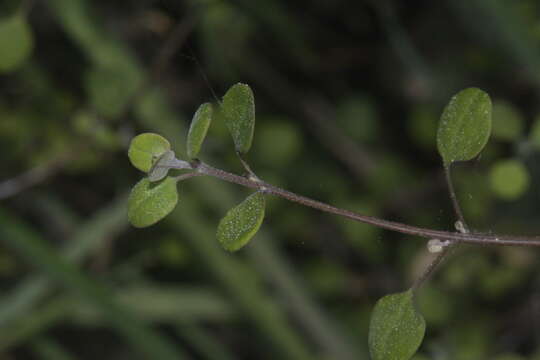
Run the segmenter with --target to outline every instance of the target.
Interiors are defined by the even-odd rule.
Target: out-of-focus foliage
[[[33,46],[33,35],[24,15],[19,13],[18,13],[0,18],[0,47],[2,54],[0,58],[0,73],[11,72],[22,66],[24,61],[29,57]]]
[[[501,160],[494,165],[489,174],[491,186],[494,192],[500,197],[504,199],[512,200],[517,198],[525,192],[529,186],[529,176],[525,166],[520,161],[512,160]]]
[[[127,193],[144,175],[132,167],[127,155],[129,140],[138,133],[153,132],[166,136],[177,156],[185,159],[188,125],[200,103],[219,103],[221,94],[238,82],[249,84],[257,99],[257,124],[246,159],[261,179],[311,197],[366,214],[433,228],[453,230],[454,218],[445,188],[436,146],[437,123],[444,107],[455,92],[473,86],[483,89],[494,98],[493,137],[476,160],[452,167],[455,187],[471,230],[494,233],[539,234],[540,130],[538,99],[540,92],[540,5],[535,1],[318,1],[299,3],[281,0],[198,0],[172,1],[8,0],[0,3],[0,282],[0,357],[26,359],[95,359],[146,358],[145,351],[161,359],[320,359],[347,360],[368,358],[368,321],[378,298],[407,289],[429,261],[424,241],[327,215],[268,196],[264,223],[254,240],[235,253],[225,252],[216,240],[216,223],[247,194],[245,189],[201,177],[182,182],[178,188],[182,204],[151,229],[135,229],[127,224]],[[418,293],[417,304],[428,324],[425,339],[414,359],[540,359],[537,250],[462,247],[453,254]],[[225,120],[216,107],[199,158],[213,165],[242,174]]]

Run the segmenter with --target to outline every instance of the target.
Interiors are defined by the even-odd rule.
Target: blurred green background
[[[452,230],[454,220],[435,143],[438,116],[453,93],[473,85],[489,92],[494,102],[493,136],[482,155],[474,161],[456,166],[452,175],[468,224],[476,231],[516,234],[539,234],[540,127],[540,3],[532,0],[361,1],[207,0],[129,0],[107,1],[73,0],[1,0],[0,5],[0,359],[367,359],[367,333],[371,309],[380,296],[406,289],[429,262],[425,241],[345,220],[277,199],[270,199],[263,228],[246,248],[232,255],[220,249],[214,236],[219,218],[250,191],[215,179],[195,178],[182,183],[179,206],[167,219],[152,227],[137,231],[126,224],[126,195],[142,175],[130,165],[125,152],[130,139],[140,132],[157,132],[168,138],[182,157],[187,127],[199,103],[217,100],[233,84],[240,81],[251,85],[258,106],[255,139],[248,161],[261,178],[289,190],[362,213],[426,227]],[[418,302],[428,324],[426,338],[414,360],[540,359],[540,284],[536,249],[461,247],[419,293]],[[213,122],[200,158],[220,168],[242,173],[223,122]]]

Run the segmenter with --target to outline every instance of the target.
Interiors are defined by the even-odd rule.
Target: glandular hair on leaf
[[[233,139],[235,145],[236,151],[242,154],[246,154],[251,147],[253,137],[255,122],[255,105],[253,93],[248,85],[239,83],[230,88],[224,96],[221,107],[227,127]]]
[[[241,203],[227,212],[223,219],[219,223],[217,231],[217,236],[218,240],[224,248],[229,251],[234,251],[238,250],[247,244],[256,233],[263,221],[265,212],[265,195],[261,192],[256,192],[248,197]]]
[[[453,162],[471,160],[479,154],[486,144],[491,133],[492,119],[492,104],[489,95],[483,91],[477,88],[469,88],[459,92],[453,97],[445,108],[441,116],[437,136],[437,147],[442,159],[446,168]]]

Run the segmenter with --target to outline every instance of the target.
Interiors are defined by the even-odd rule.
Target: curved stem
[[[454,211],[460,225],[455,227],[460,233],[469,234],[469,228],[465,220],[455,192],[451,176],[450,165],[444,167],[444,171],[449,193]],[[413,291],[416,291],[435,271],[444,260],[450,252],[457,244],[457,242],[451,242],[442,249],[442,250],[432,261],[427,267],[418,279],[416,279],[412,286]]]
[[[255,180],[241,176],[219,169],[213,167],[203,162],[194,162],[188,167],[185,166],[186,162],[181,161],[183,165],[177,166],[171,166],[172,168],[191,169],[196,171],[201,174],[218,178],[222,180],[258,190],[263,191],[268,194],[274,195],[288,200],[297,203],[329,213],[345,217],[352,220],[376,226],[389,230],[420,237],[480,245],[507,246],[521,246],[540,247],[540,237],[496,235],[477,233],[461,233],[436,230],[418,227],[374,217],[360,214],[349,210],[343,209],[303,196],[294,193],[278,187],[260,180]]]
[[[412,287],[414,293],[432,274],[444,260],[449,253],[452,248],[457,244],[455,243],[450,243],[439,253],[437,255],[426,268],[422,274],[415,280]]]

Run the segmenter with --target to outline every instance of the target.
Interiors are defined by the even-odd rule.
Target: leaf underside
[[[238,250],[247,244],[256,233],[263,221],[265,212],[265,198],[263,192],[256,192],[249,196],[241,203],[227,212],[218,225],[217,233],[217,237],[223,248],[229,251],[234,251]]]
[[[143,228],[154,224],[169,214],[175,207],[178,201],[177,183],[175,179],[171,177],[167,177],[159,182],[150,182],[149,178],[144,178],[137,183],[132,190],[128,200],[128,220],[134,227]]]
[[[208,103],[204,103],[199,107],[194,116],[192,120],[188,134],[187,143],[187,154],[190,159],[193,159],[197,157],[206,136],[208,130],[211,123],[213,110],[212,104]]]

